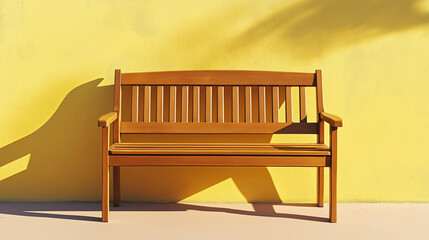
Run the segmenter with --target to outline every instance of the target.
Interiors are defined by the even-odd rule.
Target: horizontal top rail
[[[148,123],[140,122],[121,122],[121,133],[195,133],[220,133],[225,134],[248,133],[257,134],[255,133],[266,134],[317,134],[317,123],[200,123],[162,123],[152,122]]]
[[[177,71],[155,72],[127,73],[123,73],[121,76],[122,85],[220,85],[224,86],[231,85],[261,85],[296,86],[316,86],[316,73],[282,72],[268,71],[224,70],[196,70],[194,71]]]

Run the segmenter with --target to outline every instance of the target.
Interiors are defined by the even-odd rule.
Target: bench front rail
[[[330,222],[337,222],[337,128],[342,126],[342,120],[337,116],[324,112],[323,105],[321,70],[311,73],[300,73],[253,71],[183,71],[169,72],[123,73],[116,69],[115,74],[115,91],[113,112],[106,114],[99,119],[98,124],[102,129],[102,221],[107,223],[109,208],[109,167],[113,166],[113,206],[120,206],[120,166],[213,166],[262,167],[317,167],[317,205],[323,207],[324,177],[324,168],[329,166],[330,172]],[[182,134],[186,133],[211,134],[217,133],[230,134],[302,134],[317,134],[317,143],[297,144],[282,143],[278,144],[260,143],[138,143],[121,141],[121,134]],[[317,122],[307,122],[306,88],[316,88]],[[299,121],[292,121],[292,87],[299,88]],[[324,144],[324,122],[330,124],[330,146]],[[131,97],[125,101],[122,92],[124,88],[129,88]],[[129,114],[124,115],[125,111],[120,107],[127,108]],[[113,136],[109,135],[113,126]]]

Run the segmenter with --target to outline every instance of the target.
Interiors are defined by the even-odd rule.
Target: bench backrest
[[[114,141],[118,141],[121,133],[277,133],[319,134],[319,142],[323,142],[323,129],[319,121],[312,123],[307,122],[306,103],[306,88],[316,88],[316,99],[317,113],[323,112],[322,87],[321,70],[311,73],[274,72],[264,71],[178,71],[162,72],[122,73],[116,69],[115,76],[115,90],[114,109],[121,117],[121,108],[130,107],[130,118],[119,119],[114,126]],[[299,87],[299,109],[300,115],[299,122],[292,122],[292,87]],[[129,88],[130,94],[125,100],[121,92],[125,88]],[[285,122],[279,123],[279,114],[284,114]],[[280,107],[284,103],[285,113],[279,113]],[[228,92],[228,100],[225,93],[226,88]]]

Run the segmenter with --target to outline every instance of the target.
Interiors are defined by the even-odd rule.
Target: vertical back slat
[[[324,112],[323,102],[322,85],[322,79],[321,70],[316,70],[316,82],[317,86],[316,87],[316,91],[317,111],[318,113],[323,112]]]
[[[206,122],[212,122],[212,111],[213,107],[212,94],[212,86],[206,86]]]
[[[288,123],[292,123],[292,91],[291,87],[288,86],[284,89],[286,89],[285,95],[286,113],[286,122]]]
[[[300,105],[300,122],[307,122],[306,104],[306,94],[305,87],[301,87],[303,86],[299,87],[299,91]]]
[[[285,96],[285,86],[279,86],[279,122],[286,122],[286,105]],[[281,110],[283,111],[280,111]]]
[[[145,86],[144,89],[144,122],[150,122],[151,120],[151,86]]]
[[[198,86],[193,86],[193,122],[199,122],[200,120],[200,87]]]
[[[157,86],[157,107],[156,111],[157,115],[157,122],[163,122],[164,104],[164,87],[162,86]]]
[[[233,86],[232,89],[232,110],[233,122],[239,122],[239,87],[237,86]]]
[[[252,122],[252,91],[251,86],[245,86],[245,122],[249,122],[248,123]]]
[[[320,120],[320,115],[319,117],[320,112],[324,112],[323,102],[322,87],[322,79],[321,70],[316,70],[316,96],[317,108],[317,112],[318,116],[317,116],[319,124],[318,129],[319,129],[318,136],[318,143],[324,143],[324,122]]]
[[[188,111],[189,91],[189,87],[187,86],[182,86],[182,110],[181,108],[182,113],[182,117],[181,122],[188,122]]]
[[[265,90],[265,86],[259,86],[259,95],[258,93],[259,101],[259,122],[264,123],[266,122],[266,103]]]
[[[272,118],[274,123],[280,122],[279,121],[279,87],[277,86],[273,86],[272,89],[272,99],[273,103],[272,105],[273,109],[272,112],[273,118]]]
[[[120,142],[120,132],[121,112],[121,107],[120,109],[121,103],[121,70],[116,68],[115,73],[115,80],[114,99],[114,110],[118,115],[118,120],[116,120],[113,124],[113,142],[118,143],[116,142]]]
[[[224,86],[218,86],[218,122],[223,123],[224,121]]]
[[[138,100],[139,86],[132,86],[132,94],[131,111],[132,114],[131,119],[132,122],[137,122],[138,120]]]
[[[172,122],[176,122],[176,95],[177,87],[175,86],[170,86],[170,96],[169,103],[170,101],[169,108],[170,106],[169,117],[169,121]]]

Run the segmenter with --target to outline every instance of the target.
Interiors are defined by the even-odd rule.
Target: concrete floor
[[[339,204],[339,222],[335,224],[327,222],[328,210],[328,204],[323,208],[311,207],[314,205],[286,204],[279,205],[263,204],[153,204],[125,203],[119,208],[111,208],[109,224],[100,222],[100,211],[101,207],[99,203],[0,203],[0,239],[4,240],[15,239],[196,239],[200,240],[213,239],[262,239],[266,240],[277,239],[339,239],[343,240],[360,239],[429,239],[429,204]]]

